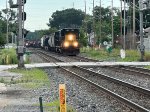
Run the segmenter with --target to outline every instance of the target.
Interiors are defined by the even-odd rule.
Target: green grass
[[[0,63],[1,65],[4,64],[2,65],[13,64],[17,64],[18,62],[16,51],[16,49],[12,48],[8,49],[0,49]],[[26,60],[24,63],[26,64],[30,63],[30,59],[29,55],[27,55]]]
[[[139,61],[140,57],[140,52],[139,51],[131,50],[126,50],[126,58],[125,59],[121,59],[118,61],[129,62]]]
[[[139,61],[140,57],[140,52],[136,50],[126,50],[126,56],[123,60],[120,56],[120,49],[113,49],[111,53],[107,53],[109,52],[105,49],[101,49],[103,48],[95,50],[93,47],[93,49],[91,48],[81,48],[81,54],[85,55],[86,56],[94,59],[103,60],[109,60],[114,59],[119,62],[134,62]],[[150,53],[145,53],[145,58],[144,56],[145,61],[150,61]]]
[[[144,57],[145,61],[150,61],[150,52],[146,52]]]
[[[150,66],[145,66],[146,69],[150,69]]]
[[[96,50],[91,48],[87,49],[88,48],[83,48],[80,50],[82,54],[84,54],[88,57],[90,57],[94,59],[104,60],[112,58],[115,58],[113,57],[117,58],[119,53],[119,50],[114,50],[110,53],[107,52],[106,49],[98,49]]]
[[[22,74],[22,77],[19,79],[14,81],[14,83],[19,83],[24,87],[33,89],[38,88],[45,85],[45,86],[49,86],[50,84],[47,74],[42,70],[40,69],[13,69],[9,71],[17,73]]]
[[[43,103],[43,109],[44,111],[53,112],[60,112],[60,105],[59,100],[55,100],[55,101],[48,103]],[[67,107],[67,112],[77,112],[72,108],[74,107],[69,106],[68,104]],[[37,106],[39,106],[39,104],[34,105]]]
[[[1,49],[0,52],[0,64],[17,64],[18,61],[17,60],[16,50],[12,48],[10,49]]]

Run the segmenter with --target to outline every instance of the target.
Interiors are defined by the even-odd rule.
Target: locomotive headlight
[[[71,41],[74,39],[74,36],[70,34],[69,36],[68,34],[68,40]]]
[[[78,42],[73,42],[73,46],[76,47],[78,47]]]
[[[69,47],[69,42],[65,41],[64,43],[64,47]]]

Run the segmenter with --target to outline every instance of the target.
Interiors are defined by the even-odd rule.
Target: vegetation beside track
[[[22,74],[22,77],[20,79],[14,80],[13,79],[12,83],[20,83],[23,87],[31,89],[35,89],[43,86],[49,86],[50,84],[47,74],[42,70],[40,69],[13,69],[9,71],[17,73]]]
[[[126,50],[126,56],[123,60],[120,56],[120,49],[113,49],[112,52],[108,52],[107,50],[103,48],[99,49],[91,48],[84,48],[86,47],[80,49],[81,53],[81,55],[83,55],[94,59],[103,60],[109,60],[107,61],[111,60],[119,62],[119,61],[122,62],[132,62],[139,61],[140,57],[140,52],[136,50]],[[148,52],[146,52],[144,57],[145,61],[150,61],[150,53]]]
[[[60,104],[59,100],[55,100],[55,101],[48,103],[43,103],[43,107],[46,108],[43,110],[50,112],[60,112]],[[73,108],[72,106],[67,105],[67,112],[76,112]],[[37,105],[36,104],[36,106],[37,106]]]
[[[22,77],[20,79],[16,80],[12,80],[11,84],[12,82],[13,84],[17,83],[22,84],[20,85],[28,89],[34,89],[39,88],[43,86],[48,87],[50,87],[50,83],[49,79],[47,75],[47,73],[40,69],[13,69],[9,71],[17,73],[22,74]],[[56,101],[53,101],[49,103],[44,103],[43,101],[43,106],[46,110],[51,112],[52,111],[59,112],[60,106],[59,100],[54,100]],[[76,112],[72,107],[67,105],[67,112]],[[37,105],[39,105],[38,103]]]
[[[13,48],[9,48],[11,49],[0,49],[0,64],[17,64],[18,60],[17,62],[17,57],[16,50]]]
[[[15,48],[11,48],[9,49],[0,49],[0,65],[14,64],[17,64],[18,62],[16,51],[16,49]],[[26,64],[31,62],[30,61],[29,59],[30,59],[29,55],[26,55],[26,60],[25,62]]]

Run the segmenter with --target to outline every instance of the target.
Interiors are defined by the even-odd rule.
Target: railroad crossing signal
[[[22,12],[22,20],[25,21],[26,19],[26,12]]]
[[[18,8],[18,24],[19,22],[18,29],[18,42],[17,49],[18,61],[19,59],[18,63],[18,67],[21,68],[25,67],[24,66],[24,62],[23,57],[25,51],[24,46],[24,42],[23,37],[27,37],[26,36],[29,31],[25,30],[24,27],[24,22],[26,19],[26,12],[24,12],[24,4],[26,4],[26,0],[17,0],[17,4],[13,4],[13,1],[11,0],[9,0],[10,8]]]

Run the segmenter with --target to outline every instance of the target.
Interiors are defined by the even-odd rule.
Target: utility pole
[[[126,48],[126,1],[124,0],[124,51]]]
[[[7,33],[6,33],[7,45],[9,43],[8,38],[8,11],[9,13],[8,8],[7,2],[9,1],[6,0],[6,13],[7,25]]]
[[[123,33],[122,28],[123,24],[122,26],[122,19],[123,21],[122,16],[122,0],[120,0],[121,9],[120,22],[120,28],[121,34],[120,32],[121,39],[121,43],[123,43],[122,35]],[[123,49],[123,44],[122,47]]]
[[[133,49],[135,49],[135,42],[136,44],[135,35],[135,0],[133,0],[133,41],[132,39],[133,43],[132,41]]]
[[[74,7],[74,1],[73,3],[73,9]]]
[[[113,20],[113,0],[112,1],[112,12],[111,10],[112,16],[112,21],[111,19],[112,23],[112,47],[114,47],[114,27],[113,23],[114,25]]]
[[[85,22],[84,20],[85,24],[85,28],[86,38],[87,36],[87,26],[86,13],[86,0],[84,1],[85,5]]]
[[[86,0],[84,1],[85,5],[85,15],[86,13]]]
[[[101,10],[102,8],[101,4],[101,0],[100,1],[100,40],[99,41],[101,42],[102,37],[101,25],[102,27],[101,23],[102,24],[101,20],[102,22],[102,14]],[[99,42],[99,44],[100,44],[100,43]]]
[[[140,61],[144,61],[144,52],[145,48],[144,44],[143,31],[143,0],[139,0],[140,16],[140,47],[141,57]]]
[[[95,4],[94,0],[93,1],[93,30],[94,40],[93,45],[95,45],[95,40],[96,42],[95,35],[95,20],[94,15],[95,17],[94,10],[94,2]]]

